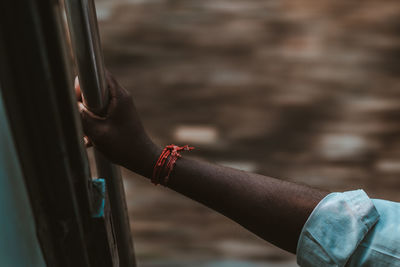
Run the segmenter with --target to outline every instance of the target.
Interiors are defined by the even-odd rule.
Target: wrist
[[[130,163],[126,167],[134,172],[139,174],[145,177],[150,179],[152,176],[154,165],[156,164],[157,160],[160,155],[162,151],[161,147],[155,144],[150,140],[145,141],[147,142],[142,143],[143,147],[142,149],[137,149],[137,148],[133,150],[134,156],[130,158]]]

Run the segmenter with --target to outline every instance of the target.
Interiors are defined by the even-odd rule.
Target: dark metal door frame
[[[117,169],[103,159],[97,160],[100,173],[107,181],[107,194],[110,205],[109,212],[104,213],[102,218],[94,218],[93,214],[97,204],[96,198],[98,191],[91,177],[86,152],[82,142],[82,132],[73,91],[71,66],[66,47],[64,23],[61,3],[56,0],[20,0],[16,1],[0,1],[0,9],[3,13],[0,17],[0,72],[1,90],[17,149],[36,222],[38,236],[47,265],[59,267],[79,266],[135,266],[126,207],[121,178],[116,175]],[[104,87],[100,95],[106,100],[106,92]],[[86,74],[80,71],[81,81]],[[105,215],[111,216],[111,223]],[[98,41],[92,41],[100,47]],[[92,78],[93,73],[87,73]],[[98,90],[99,86],[91,88]],[[114,232],[116,238],[112,241]]]

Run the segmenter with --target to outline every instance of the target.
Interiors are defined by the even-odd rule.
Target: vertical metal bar
[[[111,163],[100,153],[95,152],[95,155],[97,170],[99,177],[105,177],[111,210],[111,215],[116,237],[116,241],[118,248],[118,254],[121,267],[126,266],[136,266],[134,251],[130,229],[129,218],[128,216],[126,202],[124,188],[119,168]]]
[[[75,52],[77,63],[79,79],[85,104],[91,111],[101,115],[106,109],[108,102],[109,94],[105,79],[104,67],[97,22],[95,8],[93,0],[65,0],[67,15],[71,37],[72,44]],[[117,242],[119,259],[121,266],[135,266],[135,260],[127,210],[123,184],[121,176],[117,167],[104,158],[100,152],[95,151],[95,157],[98,170],[98,176],[106,179],[112,216],[112,221],[114,226]]]
[[[68,21],[72,44],[76,58],[79,77],[85,104],[91,111],[98,114],[102,114],[108,103],[109,96],[105,79],[104,63],[100,43],[95,8],[93,0],[65,0]]]

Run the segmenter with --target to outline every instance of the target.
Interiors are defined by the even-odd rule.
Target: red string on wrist
[[[189,151],[194,149],[194,147],[190,147],[187,145],[180,147],[173,144],[165,147],[160,156],[154,168],[152,178],[151,180],[155,185],[160,184],[166,185],[168,182],[176,162],[181,156],[180,151]]]

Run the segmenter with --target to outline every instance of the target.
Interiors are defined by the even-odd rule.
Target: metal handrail
[[[98,28],[95,6],[93,0],[65,0],[66,11],[72,43],[77,63],[79,80],[84,100],[84,104],[93,112],[97,114],[102,115],[106,109],[109,98],[109,93],[105,78],[105,73]],[[135,260],[127,210],[124,189],[122,179],[118,168],[107,160],[100,152],[95,150],[95,157],[98,176],[106,178],[107,189],[112,215],[112,220],[115,232],[120,266],[135,266]]]
[[[97,114],[102,114],[108,103],[108,92],[105,78],[104,63],[100,42],[95,9],[93,0],[66,0],[65,2],[71,39],[76,57],[77,65],[79,76],[79,80],[84,98],[85,104],[90,110]]]

